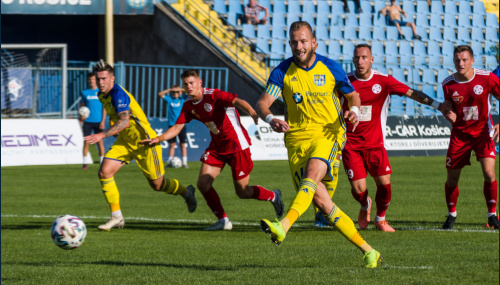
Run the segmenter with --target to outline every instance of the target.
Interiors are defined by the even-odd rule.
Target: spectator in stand
[[[429,7],[430,9],[432,5],[431,4],[432,0],[426,0]],[[441,0],[441,2],[444,8],[445,4],[445,0]]]
[[[413,34],[413,39],[419,40],[423,39],[417,34],[415,23],[407,22],[401,20],[401,13],[407,18],[407,15],[400,6],[396,4],[396,0],[390,0],[391,5],[386,6],[378,12],[381,14],[389,17],[388,22],[389,26],[396,26],[398,30],[400,39],[405,39],[405,37],[401,30],[401,26],[408,26],[412,28]]]
[[[268,8],[262,6],[257,4],[255,0],[249,0],[249,2],[245,7],[244,11],[245,15],[245,23],[248,24],[258,25],[259,24],[267,25],[268,23],[268,12],[269,14]],[[265,16],[261,19],[259,19],[259,14],[261,11],[265,11]]]
[[[167,102],[167,109],[168,127],[174,126],[180,114],[183,105],[185,101],[186,97],[181,95],[184,90],[178,85],[173,85],[172,88],[167,89],[160,92],[158,94],[161,98]],[[171,162],[174,156],[175,152],[176,142],[176,138],[178,138],[180,143],[182,159],[183,167],[188,169],[187,158],[187,149],[186,145],[187,141],[186,127],[184,127],[177,136],[169,140],[168,139],[169,147],[169,154],[167,167],[173,167]],[[170,96],[165,96],[165,95],[170,92]]]
[[[362,13],[363,12],[360,5],[360,0],[354,0],[355,5],[356,9],[357,14],[358,13]],[[350,13],[350,10],[347,3],[347,0],[342,0],[344,7],[344,12],[346,13]]]

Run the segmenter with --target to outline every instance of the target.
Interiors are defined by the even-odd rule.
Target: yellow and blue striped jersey
[[[100,93],[99,98],[108,115],[112,124],[116,123],[119,120],[118,113],[129,110],[130,112],[130,118],[129,127],[119,133],[120,137],[129,142],[137,142],[146,138],[154,138],[157,136],[150,126],[146,116],[142,109],[133,96],[121,86],[116,83],[108,94]]]
[[[348,94],[355,91],[348,79],[345,72],[340,64],[335,61],[323,56],[316,54],[316,59],[314,63],[310,68],[306,69],[296,65],[292,57],[284,61],[272,71],[267,83],[266,93],[278,99],[281,95],[286,105],[287,115],[287,120],[291,130],[286,134],[286,138],[307,136],[312,137],[319,136],[323,137],[333,133],[345,132],[345,125],[342,114],[342,110],[337,93],[339,91],[344,94]]]

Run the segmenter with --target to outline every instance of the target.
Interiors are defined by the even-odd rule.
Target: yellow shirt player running
[[[85,137],[85,141],[92,144],[96,143],[109,136],[118,135],[117,139],[105,156],[98,174],[100,179],[102,191],[111,209],[111,219],[106,223],[99,226],[99,230],[108,231],[112,228],[123,228],[125,223],[120,206],[118,189],[114,180],[114,174],[124,165],[134,159],[142,170],[150,185],[154,190],[170,194],[183,196],[187,204],[189,213],[196,210],[197,204],[194,194],[194,186],[183,187],[176,179],[168,179],[164,177],[164,167],[162,159],[162,150],[160,145],[149,148],[145,148],[138,144],[141,140],[155,138],[157,133],[152,130],[143,111],[132,95],[119,85],[115,84],[114,68],[102,60],[93,68],[96,74],[97,83],[100,93],[99,98],[110,118],[111,127],[103,132]]]
[[[344,118],[348,119],[356,126],[358,122],[358,116],[360,103],[359,94],[354,90],[341,66],[336,62],[315,53],[316,39],[309,24],[303,21],[293,22],[290,28],[290,46],[294,56],[286,60],[273,70],[269,78],[266,90],[257,103],[256,110],[260,117],[269,123],[275,132],[285,132],[285,139],[292,178],[296,187],[297,193],[286,215],[281,221],[271,222],[265,219],[261,221],[262,230],[270,234],[273,242],[280,244],[293,223],[304,213],[313,201],[323,214],[324,218],[344,236],[364,253],[364,267],[375,268],[381,259],[380,253],[372,248],[360,235],[351,219],[336,206],[331,200],[324,183],[330,183],[334,178],[332,165],[338,152],[342,149],[345,142],[345,125]],[[270,105],[281,95],[286,105],[287,122],[274,118],[269,109]],[[349,102],[350,110],[343,114],[337,95],[339,91]]]

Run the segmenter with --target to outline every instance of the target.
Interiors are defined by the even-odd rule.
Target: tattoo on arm
[[[107,130],[104,131],[105,138],[115,134],[119,132],[125,128],[129,120],[130,115],[130,111],[124,111],[119,113],[118,112],[119,119],[116,123]]]
[[[434,102],[434,100],[425,94],[417,90],[411,89],[404,95],[420,103],[431,106],[430,105]]]

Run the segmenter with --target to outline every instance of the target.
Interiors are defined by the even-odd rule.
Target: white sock
[[[121,210],[116,210],[118,211],[113,211],[111,214],[112,217],[122,217],[122,213]]]
[[[456,210],[455,212],[449,212],[448,214],[454,217],[458,217],[457,216]]]
[[[496,212],[494,213],[488,213],[488,218],[492,216],[496,216]]]
[[[173,158],[172,156],[169,156],[168,161],[169,164]]]
[[[376,216],[375,218],[375,222],[380,222],[385,220],[385,216],[383,217]]]
[[[104,158],[103,156],[100,156],[100,161],[101,165]]]
[[[86,156],[83,156],[83,164],[86,164]]]
[[[187,156],[183,156],[182,159],[184,165],[187,165]]]
[[[224,217],[224,218],[218,220],[220,221],[224,221],[224,223],[228,223],[229,221],[228,217]]]
[[[371,205],[371,203],[370,199],[367,199],[368,201],[367,205],[363,207],[364,206],[361,206],[361,210],[368,211],[366,210],[370,209]]]

